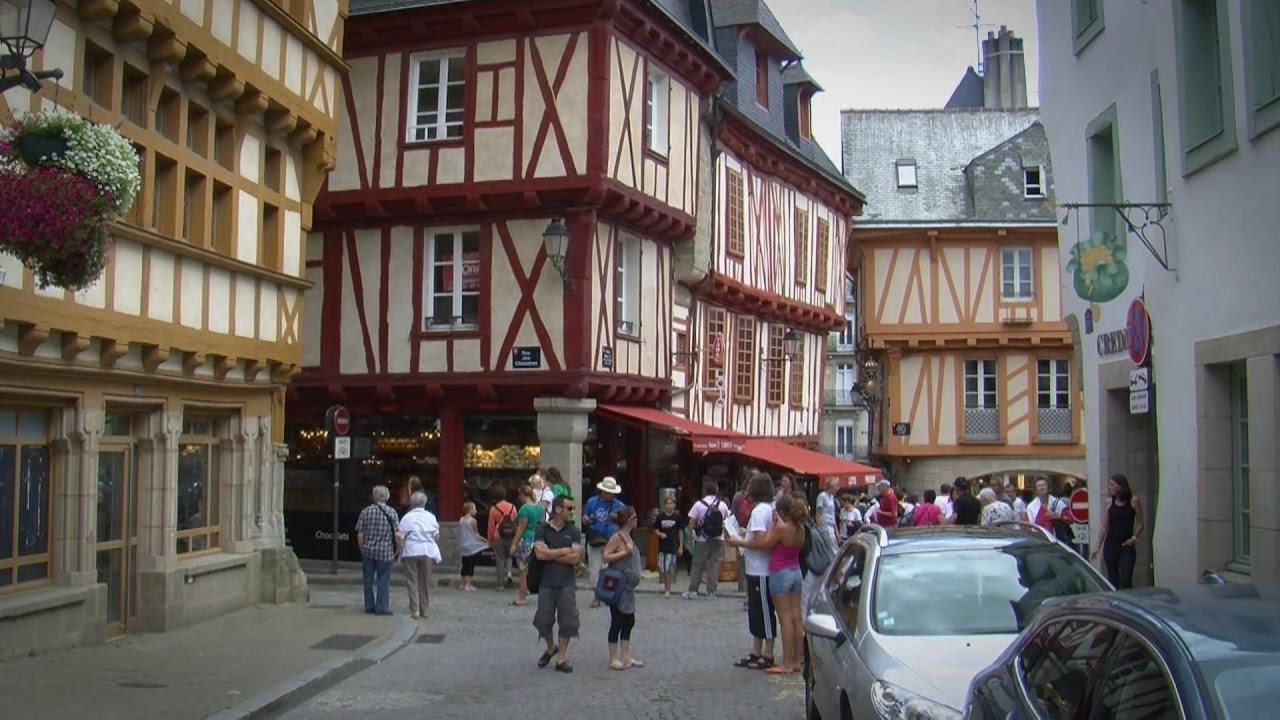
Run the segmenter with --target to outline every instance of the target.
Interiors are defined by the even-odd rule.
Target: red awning
[[[741,454],[799,474],[816,476],[820,482],[830,478],[836,478],[842,486],[863,486],[878,482],[882,476],[881,471],[872,467],[840,459],[787,444],[777,440],[757,438],[746,442]]]
[[[646,424],[660,427],[689,440],[694,451],[705,452],[742,452],[748,436],[692,421],[686,418],[653,408],[646,407],[611,405],[598,405],[596,411],[604,415],[620,419],[636,421]]]

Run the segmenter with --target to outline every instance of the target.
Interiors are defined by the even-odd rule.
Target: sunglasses
[[[562,505],[561,508],[566,511],[573,511],[577,507],[573,505]]]

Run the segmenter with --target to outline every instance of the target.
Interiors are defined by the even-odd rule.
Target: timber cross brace
[[[1170,215],[1171,203],[1065,203],[1060,206],[1066,211],[1061,222],[1064,227],[1068,224],[1072,211],[1095,208],[1112,208],[1126,225],[1130,233],[1135,234],[1160,265],[1167,271],[1178,272],[1171,264],[1169,258],[1167,231],[1162,222]]]

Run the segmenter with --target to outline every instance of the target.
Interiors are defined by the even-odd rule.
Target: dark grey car
[[[927,527],[884,530],[876,526],[855,535],[840,550],[809,601],[804,622],[808,660],[805,673],[807,717],[829,720],[946,720],[959,717],[970,679],[999,655],[1031,621],[1041,603],[1052,597],[1112,589],[1105,579],[1080,556],[1034,525],[1010,523],[992,527]]]
[[[975,676],[968,695],[965,717],[974,720],[1024,718],[1055,720],[1062,718],[1140,718],[1144,720],[1256,719],[1280,717],[1280,589],[1241,584],[1193,586],[1182,590],[1153,589],[1088,595],[1046,603],[1035,622],[987,669]]]

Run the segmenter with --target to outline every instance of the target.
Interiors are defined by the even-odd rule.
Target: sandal
[[[614,661],[610,663],[610,669],[616,671],[621,671],[627,669],[628,666],[624,664],[619,661]]]
[[[555,671],[565,673],[572,673],[573,669],[572,665],[568,661],[558,663],[554,666]]]
[[[629,667],[639,668],[643,668],[645,664],[644,662],[633,658],[629,663]]]
[[[555,656],[556,652],[544,652],[537,661],[537,667],[542,668],[547,666]]]
[[[752,668],[756,662],[762,659],[760,655],[750,654],[749,655],[736,661],[734,665],[741,668]]]
[[[524,602],[512,600],[510,604],[514,606],[522,607],[527,605],[527,601]]]
[[[767,670],[775,666],[772,659],[761,656],[758,656],[756,660],[751,664],[747,666],[750,669],[763,670]]]

